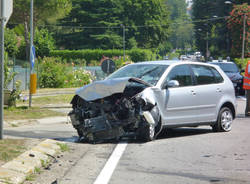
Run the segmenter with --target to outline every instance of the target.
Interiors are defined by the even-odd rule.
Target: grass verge
[[[69,151],[70,150],[68,145],[64,143],[57,143],[58,147],[59,146],[61,151],[64,152]]]
[[[70,106],[70,103],[74,95],[75,94],[65,94],[63,95],[48,96],[44,96],[33,98],[32,99],[32,106],[38,106],[54,104],[54,105],[61,104],[69,104]],[[28,101],[24,102],[20,101],[17,104],[17,106],[24,106],[28,105]]]
[[[4,140],[0,140],[0,161],[4,163],[5,162],[7,162],[15,158],[21,154],[26,151],[25,142],[27,142],[23,139],[2,139]]]
[[[47,117],[60,116],[65,115],[65,114],[58,112],[53,111],[45,108],[35,107],[28,108],[27,106],[19,106],[21,107],[16,107],[4,108],[4,120],[13,120],[30,119],[38,119]]]

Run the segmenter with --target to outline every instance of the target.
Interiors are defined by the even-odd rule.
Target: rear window
[[[231,73],[235,73],[239,72],[239,70],[236,64],[232,63],[211,63],[219,66],[220,66],[220,67],[224,72]]]
[[[212,72],[213,71],[215,78],[215,82],[218,83],[222,83],[224,80],[222,76],[220,74],[215,68],[211,67]]]
[[[215,77],[210,67],[201,65],[191,65],[191,67],[193,71],[194,75],[196,79],[197,85],[202,85],[216,83]]]

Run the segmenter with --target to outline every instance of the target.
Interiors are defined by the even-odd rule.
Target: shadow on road
[[[78,136],[72,136],[72,134],[68,132],[45,131],[21,131],[23,132],[12,130],[5,130],[4,133],[5,135],[17,137],[30,138],[45,139],[45,138],[57,140],[59,141],[70,142],[85,144],[116,144],[120,142],[121,141],[125,141],[129,143],[147,143],[142,141],[135,139],[135,136],[132,135],[127,137],[124,137],[119,140],[102,140],[95,142],[88,142],[79,140]],[[174,129],[163,129],[161,133],[158,136],[155,141],[163,139],[170,139],[182,137],[192,136],[204,134],[213,133],[211,129],[207,128],[206,129],[196,128],[176,128]]]
[[[173,129],[165,129],[158,135],[157,139],[165,139],[176,138],[180,137],[193,136],[202,134],[215,133],[211,130],[213,129],[207,128],[201,128],[203,129],[199,128],[177,128]]]

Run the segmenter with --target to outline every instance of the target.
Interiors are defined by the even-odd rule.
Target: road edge
[[[53,158],[56,154],[60,152],[61,148],[60,147],[61,142],[59,141],[54,140],[50,139],[46,139],[30,150],[27,151],[23,153],[16,158],[9,162],[8,162],[0,167],[0,184],[6,183],[11,184],[19,184],[25,181],[27,177],[28,176],[34,173],[37,168],[40,168],[45,164],[49,162],[50,158]]]

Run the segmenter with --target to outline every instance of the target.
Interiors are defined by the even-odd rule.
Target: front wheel
[[[155,125],[153,124],[145,123],[143,127],[142,125],[139,129],[138,136],[139,139],[144,141],[146,142],[154,140],[155,136]]]
[[[233,117],[232,111],[227,107],[223,107],[220,111],[218,115],[217,121],[215,125],[212,126],[213,131],[218,132],[226,132],[230,131],[232,127]]]

